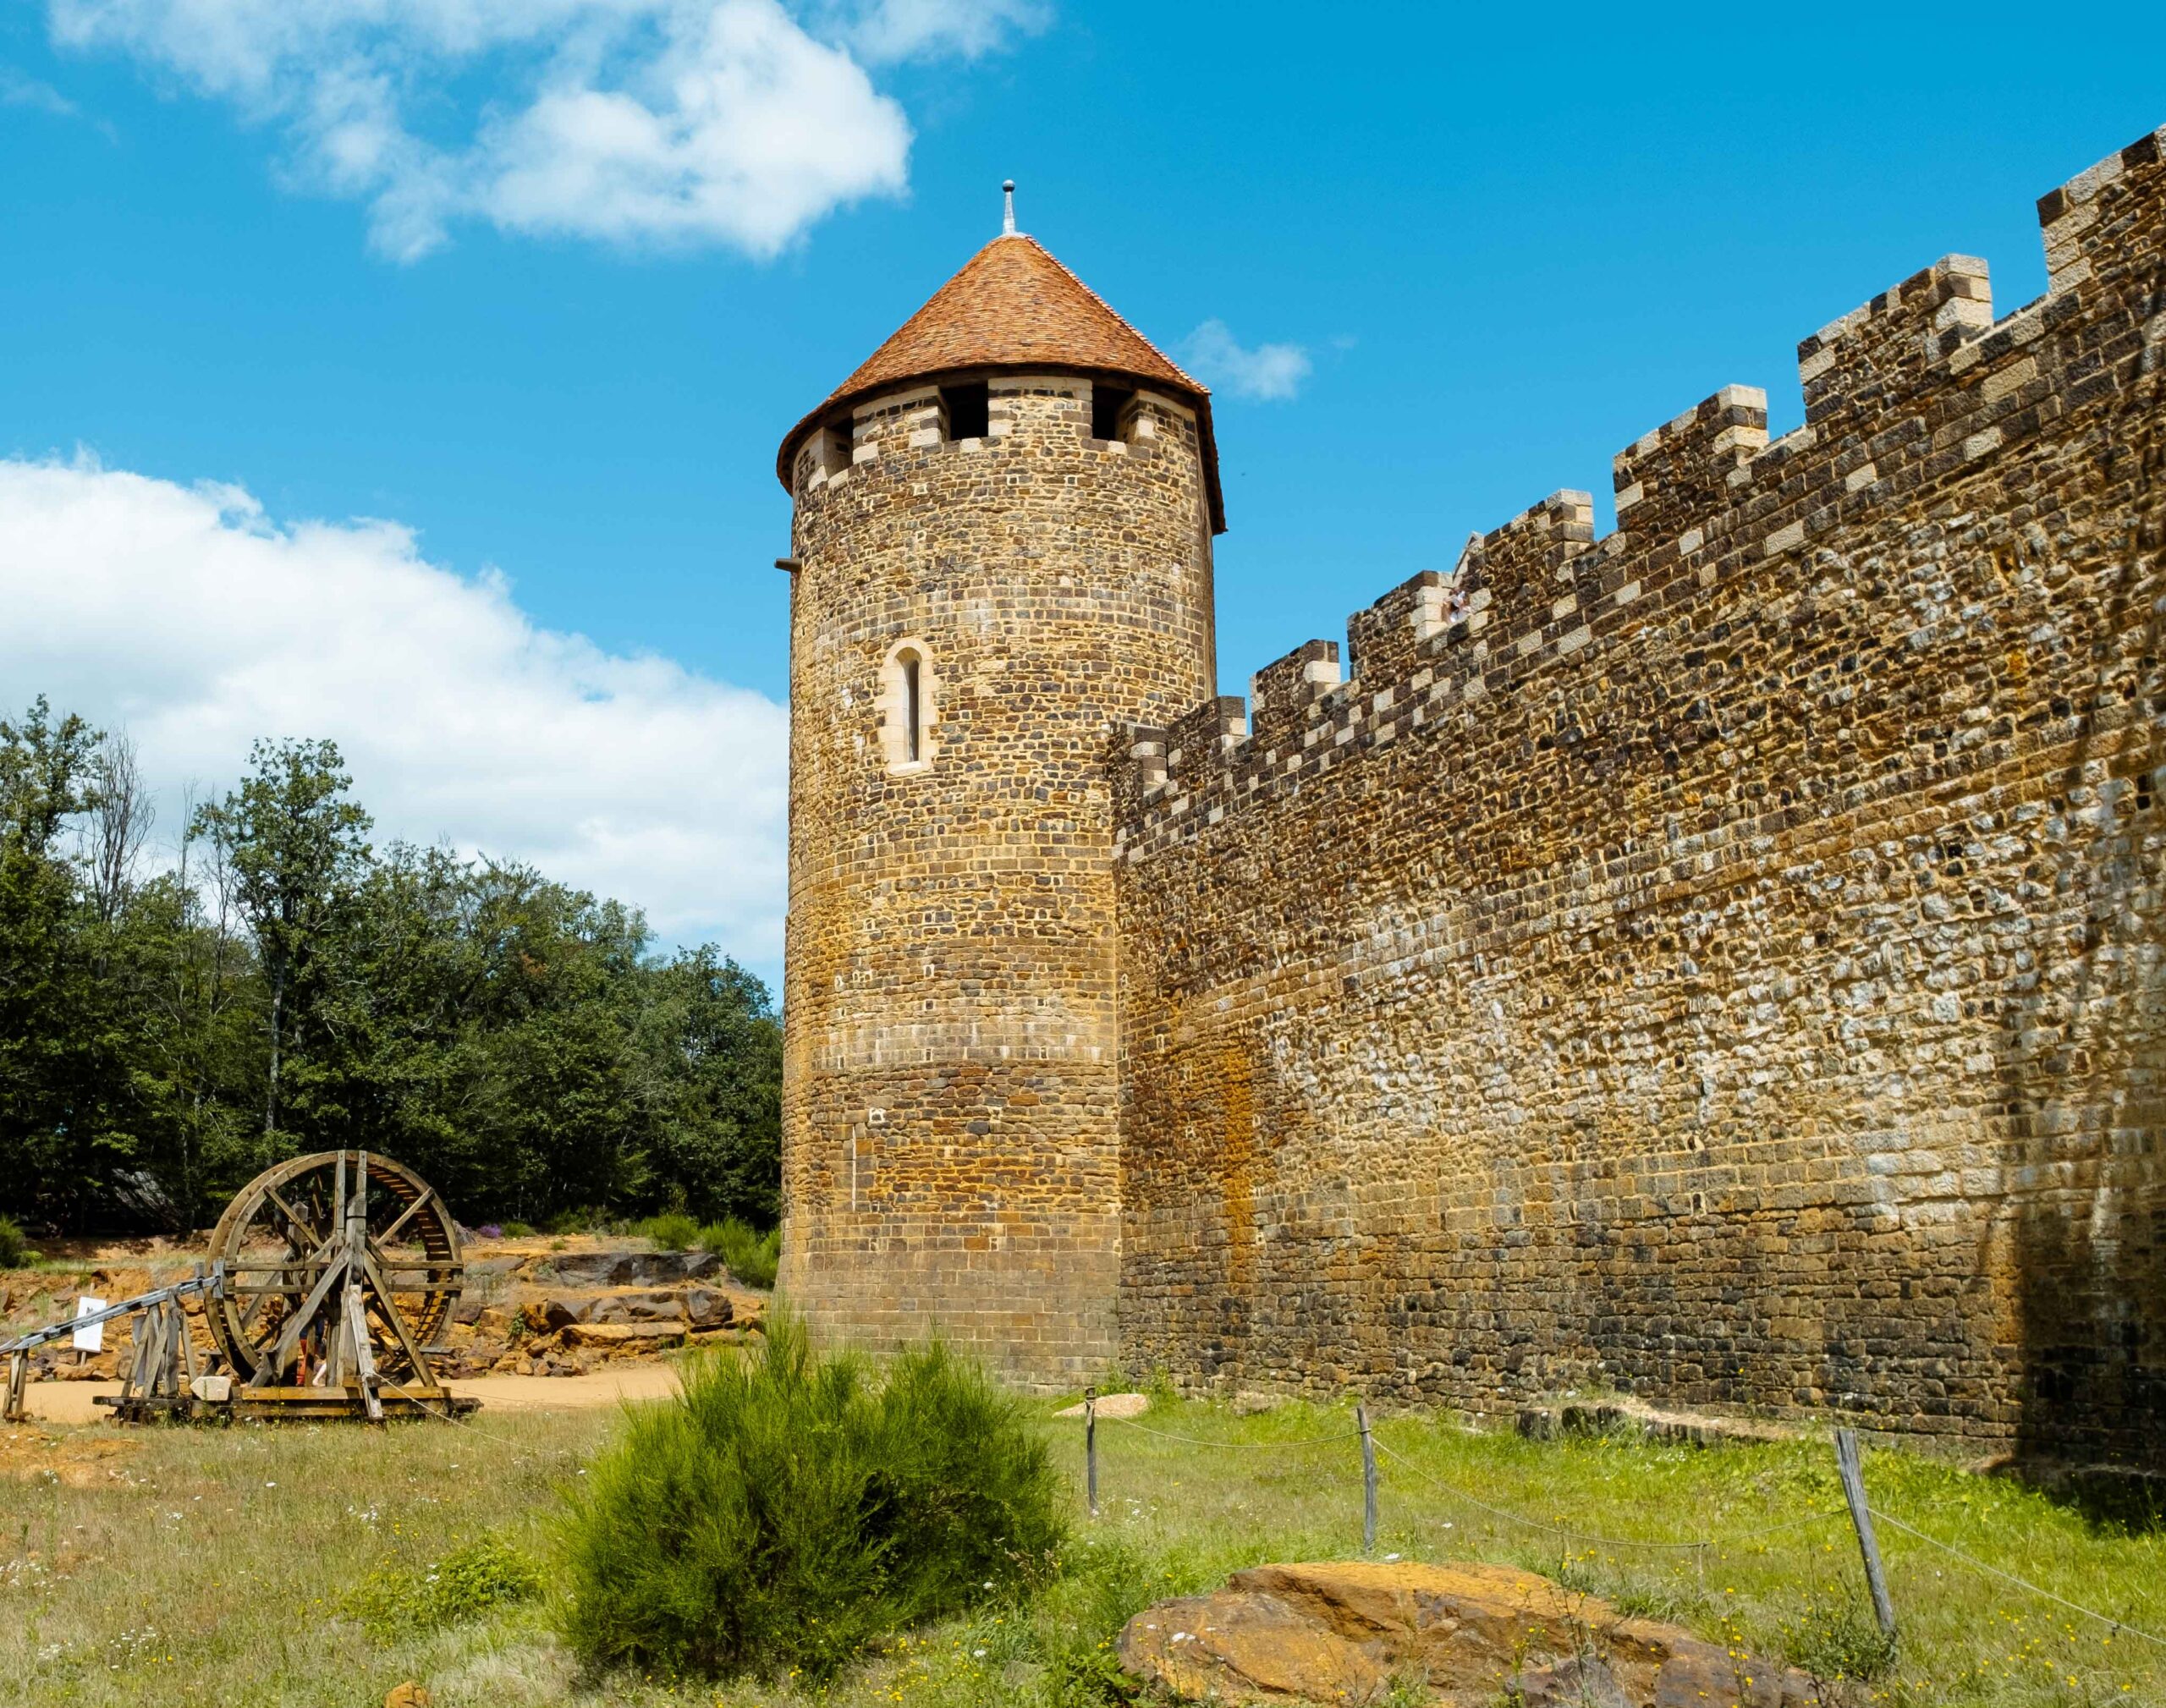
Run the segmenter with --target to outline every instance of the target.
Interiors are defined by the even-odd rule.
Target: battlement
[[[1132,459],[1139,468],[1153,470],[1168,448],[1182,448],[1192,462],[1201,455],[1196,411],[1169,394],[1130,385],[1114,387],[1122,400],[1113,437],[1094,436],[1093,381],[1076,375],[994,373],[981,382],[983,423],[961,421],[957,405],[970,387],[908,382],[858,401],[819,431],[806,434],[794,461],[794,489],[799,505],[814,511],[832,497],[865,492],[878,482],[923,478],[932,460],[947,457],[984,458],[998,467],[1053,440],[1063,449],[1099,459]]]
[[[1479,717],[1482,703],[1546,671],[1600,672],[1603,658],[1646,626],[1690,621],[1717,590],[1755,576],[1771,596],[1800,584],[1820,541],[1917,506],[2042,439],[2079,431],[2074,415],[2111,404],[2166,362],[2166,129],[2140,140],[2039,200],[2051,284],[2047,296],[1996,321],[1985,261],[1948,255],[1824,327],[1797,347],[1806,424],[1770,443],[1764,391],[1732,384],[1641,437],[1614,459],[1618,529],[1597,539],[1588,493],[1561,490],[1490,532],[1471,537],[1450,572],[1423,571],[1348,618],[1346,679],[1333,642],[1313,640],[1255,675],[1251,721],[1238,699],[1209,700],[1167,730],[1122,730],[1115,739],[1120,853],[1130,861],[1225,820],[1248,802],[1389,744],[1410,730]]]

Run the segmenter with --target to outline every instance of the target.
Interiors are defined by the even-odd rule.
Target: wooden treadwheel
[[[357,1151],[322,1152],[293,1159],[261,1173],[239,1193],[212,1232],[210,1255],[223,1263],[227,1287],[208,1306],[211,1330],[239,1380],[250,1388],[316,1385],[358,1388],[377,1416],[376,1386],[382,1380],[440,1392],[427,1356],[451,1321],[463,1274],[456,1224],[433,1189],[401,1163]]]

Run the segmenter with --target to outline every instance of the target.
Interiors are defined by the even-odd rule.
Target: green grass
[[[756,1708],[871,1708],[876,1704],[1082,1705],[1109,1702],[1108,1645],[1129,1611],[1262,1560],[1352,1555],[1361,1539],[1358,1442],[1295,1443],[1350,1427],[1345,1412],[1295,1407],[1249,1418],[1185,1404],[1141,1420],[1148,1426],[1244,1447],[1195,1447],[1111,1422],[1099,1426],[1102,1518],[1080,1513],[1080,1431],[1033,1407],[1070,1487],[1069,1573],[1038,1595],[993,1595],[961,1616],[905,1636],[820,1693],[785,1684],[689,1688],[624,1676],[586,1681],[552,1629],[549,1600],[500,1601],[447,1624],[417,1620],[374,1634],[347,1599],[376,1572],[421,1570],[487,1538],[543,1564],[552,1595],[565,1586],[549,1555],[551,1514],[619,1421],[618,1413],[481,1414],[472,1426],[141,1431],[142,1447],[86,1488],[0,1477],[0,1675],[28,1701],[102,1707],[151,1700],[286,1708],[372,1708],[403,1678],[423,1681],[442,1708],[652,1708],[689,1702]],[[1601,1440],[1542,1443],[1395,1417],[1382,1421],[1380,1552],[1500,1561],[1563,1575],[1629,1608],[1834,1666],[1869,1663],[1858,1559],[1825,1442],[1701,1450]],[[1881,1537],[1903,1639],[1899,1664],[1849,1700],[1902,1708],[2080,1708],[2166,1701],[2166,1653],[1969,1570],[1888,1526]],[[2166,1634],[2166,1533],[2120,1533],[2001,1478],[1980,1478],[1904,1452],[1868,1452],[1865,1474],[1877,1507],[2060,1595]],[[1499,1508],[1624,1541],[1716,1537],[1707,1557],[1564,1540],[1483,1512],[1416,1471]]]
[[[740,1219],[732,1216],[698,1230],[696,1244],[720,1257],[733,1276],[746,1285],[764,1288],[773,1288],[779,1262],[780,1233],[778,1227],[761,1235]]]
[[[30,1249],[27,1237],[19,1223],[7,1216],[0,1216],[0,1270],[13,1269],[39,1262],[42,1254]]]
[[[701,1229],[695,1219],[681,1212],[668,1212],[648,1217],[633,1226],[632,1232],[647,1238],[661,1249],[676,1251],[690,1249],[699,1242]]]

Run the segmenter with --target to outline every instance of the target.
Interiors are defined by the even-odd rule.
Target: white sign
[[[76,1350],[95,1354],[102,1352],[104,1324],[101,1322],[74,1330],[72,1339]],[[76,1313],[78,1318],[94,1314],[106,1309],[107,1300],[86,1295],[79,1297]]]

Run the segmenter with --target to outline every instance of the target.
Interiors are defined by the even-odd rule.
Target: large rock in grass
[[[1702,1641],[1678,1627],[1623,1616],[1602,1599],[1578,1595],[1537,1574],[1484,1564],[1431,1564],[1360,1562],[1268,1565],[1235,1573],[1221,1591],[1162,1602],[1134,1617],[1122,1632],[1119,1652],[1124,1669],[1176,1697],[1224,1703],[1381,1704],[1395,1688],[1421,1687],[1438,1708],[1489,1708],[1506,1699],[1537,1708],[1808,1708],[1817,1700],[1806,1675]]]

